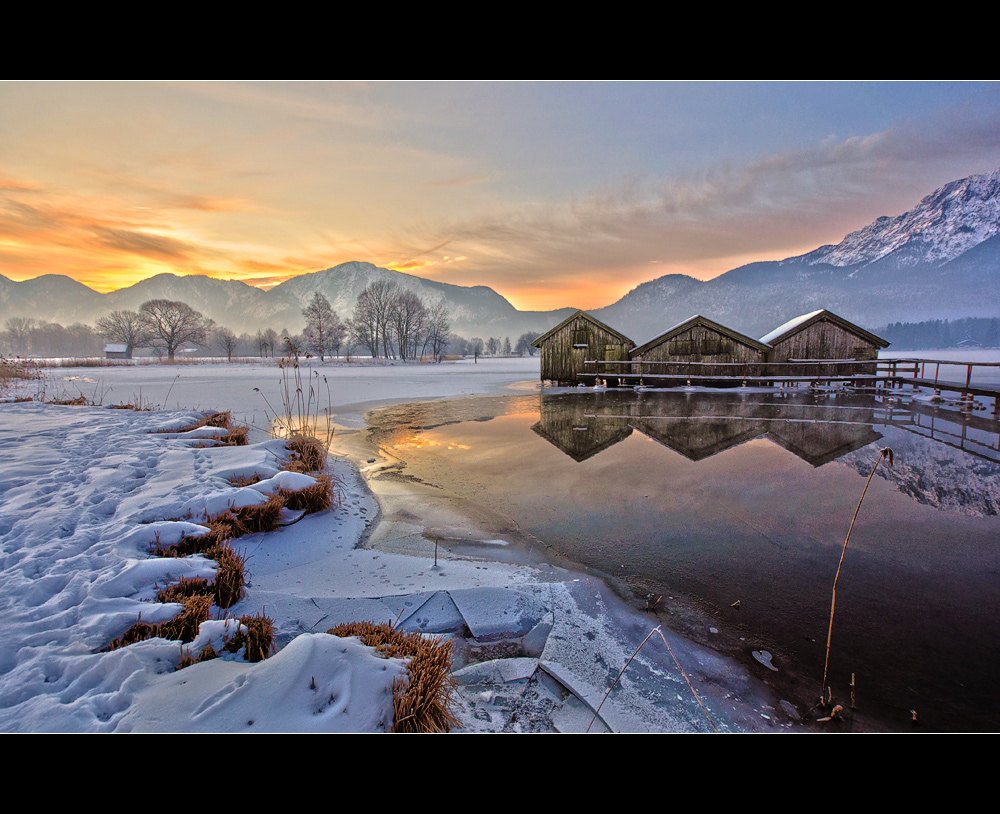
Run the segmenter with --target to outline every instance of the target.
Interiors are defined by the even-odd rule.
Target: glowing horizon
[[[521,310],[607,306],[644,281],[679,272],[705,281],[750,261],[783,259],[835,242],[881,215],[898,215],[945,182],[1000,167],[1000,86],[993,82],[815,83],[458,83],[7,82],[0,83],[0,108],[6,113],[0,148],[0,274],[17,281],[60,273],[105,294],[163,273],[239,280],[267,291],[286,279],[357,260],[448,284],[489,286]]]

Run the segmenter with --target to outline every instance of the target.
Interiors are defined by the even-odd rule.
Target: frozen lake
[[[881,446],[894,449],[894,469],[879,467],[854,529],[839,583],[829,671],[836,702],[849,705],[851,675],[855,676],[858,711],[897,731],[910,729],[914,710],[921,730],[990,730],[1000,728],[993,698],[993,667],[1000,663],[1000,604],[994,586],[1000,562],[1000,469],[995,422],[909,403],[841,392],[813,394],[575,391],[399,405],[368,413],[372,441],[400,464],[385,476],[413,483],[493,527],[491,533],[595,570],[640,608],[649,602],[690,636],[749,662],[752,650],[768,650],[778,673],[756,666],[787,697],[806,708],[819,697],[834,575],[854,509]]]

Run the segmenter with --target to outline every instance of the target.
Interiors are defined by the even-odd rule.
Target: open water
[[[1000,457],[996,421],[908,401],[839,391],[812,393],[629,391],[608,390],[461,399],[394,406],[367,415],[372,440],[402,464],[392,473],[482,510],[476,516],[502,518],[494,532],[599,573],[638,608],[648,607],[696,639],[744,660],[804,714],[820,696],[834,577],[855,508],[882,447],[893,449],[894,466],[879,464],[854,526],[837,589],[828,681],[836,703],[850,707],[853,690],[858,714],[888,730],[975,731],[1000,729],[995,689],[1000,657]],[[753,660],[752,651],[769,651],[776,673]]]

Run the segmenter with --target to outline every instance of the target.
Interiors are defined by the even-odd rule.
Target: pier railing
[[[589,368],[581,377],[606,379],[610,382],[620,380],[622,384],[705,384],[710,383],[755,385],[780,383],[848,381],[874,385],[877,379],[886,377],[877,367],[880,360],[808,359],[791,359],[785,362],[704,362],[682,361],[616,361],[588,360],[583,363]]]
[[[907,386],[933,389],[936,398],[943,392],[957,393],[959,399],[969,411],[982,408],[972,404],[977,396],[993,400],[993,415],[1000,418],[1000,362],[971,362],[951,360],[910,358],[881,358],[876,360],[840,359],[791,359],[785,362],[604,361],[591,359],[584,363],[589,369],[579,375],[585,381],[603,380],[612,385],[629,386],[641,385],[660,386],[767,386],[805,383],[816,386],[839,382],[861,387],[899,388]]]

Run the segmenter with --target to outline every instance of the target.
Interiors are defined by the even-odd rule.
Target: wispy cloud
[[[838,240],[881,214],[894,214],[912,206],[935,186],[959,176],[971,163],[980,172],[1000,166],[1000,117],[963,109],[949,111],[929,121],[903,122],[886,131],[861,137],[829,138],[810,148],[770,155],[741,164],[725,163],[676,177],[662,179],[633,175],[561,204],[518,208],[447,225],[449,251],[469,255],[460,272],[440,278],[452,282],[491,279],[496,287],[510,291],[531,290],[542,277],[550,287],[564,286],[567,292],[615,274],[624,286],[634,285],[665,269],[707,278],[752,259],[778,259]],[[396,248],[404,256],[412,243]],[[433,242],[431,234],[414,239]]]
[[[489,177],[485,175],[470,175],[457,178],[448,179],[440,181],[418,184],[419,188],[432,189],[443,188],[485,183],[489,181]]]

